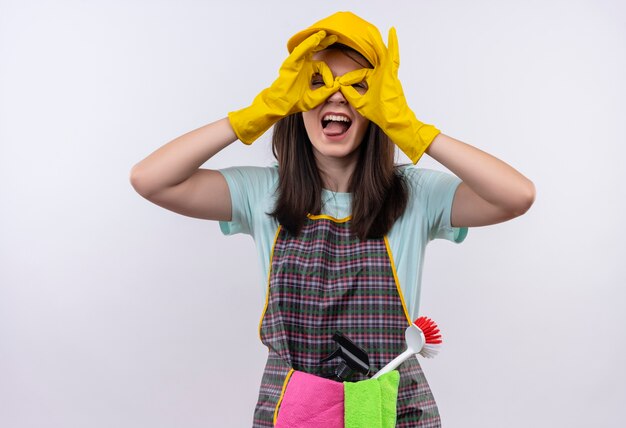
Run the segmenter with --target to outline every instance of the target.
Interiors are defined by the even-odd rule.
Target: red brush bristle
[[[438,345],[442,343],[442,337],[439,329],[437,325],[434,321],[427,317],[422,316],[418,318],[414,321],[414,324],[421,329],[424,334],[426,344]]]

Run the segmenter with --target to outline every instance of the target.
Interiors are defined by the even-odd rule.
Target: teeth
[[[322,120],[327,121],[347,122],[350,122],[350,119],[344,116],[328,114],[329,115],[325,115]]]

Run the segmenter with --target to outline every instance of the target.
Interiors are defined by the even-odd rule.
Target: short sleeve
[[[456,191],[462,181],[457,177],[449,173],[426,169],[419,169],[412,167],[408,167],[406,173],[413,177],[410,181],[413,187],[412,192],[416,193],[416,198],[426,216],[428,239],[445,239],[453,242],[460,243],[466,238],[468,231],[468,227],[452,227],[451,222],[452,205]]]
[[[275,168],[252,167],[248,166],[246,167],[230,167],[218,170],[225,178],[230,192],[232,213],[231,221],[219,221],[220,229],[224,235],[230,235],[241,233],[250,235],[254,234],[255,219],[257,215],[257,211],[260,206],[265,206],[268,199],[267,197],[272,193],[276,180]]]

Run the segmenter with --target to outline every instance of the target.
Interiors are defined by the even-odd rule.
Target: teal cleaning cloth
[[[398,371],[394,370],[376,379],[372,379],[356,382],[344,382],[344,420],[345,428],[394,428],[396,424],[396,406],[400,376]]]

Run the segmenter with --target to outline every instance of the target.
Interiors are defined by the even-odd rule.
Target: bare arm
[[[443,134],[439,134],[433,141],[426,152],[430,156],[445,166],[463,181],[459,186],[455,195],[452,208],[451,221],[453,226],[459,227],[482,226],[502,222],[524,214],[534,202],[535,196],[535,188],[533,183],[523,175],[504,162],[470,145]]]
[[[188,216],[206,219],[229,221],[232,215],[230,195],[227,184],[222,174],[214,170],[200,169],[201,165],[231,143],[238,140],[227,118],[225,118],[184,134],[161,147],[133,167],[130,174],[130,181],[135,190],[146,199],[169,210]]]

